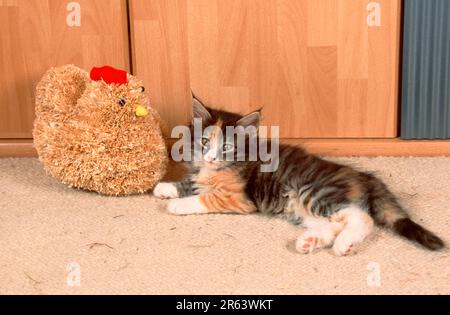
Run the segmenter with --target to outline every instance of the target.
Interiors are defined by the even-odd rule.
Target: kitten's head
[[[259,110],[243,115],[226,111],[209,108],[203,104],[200,100],[193,96],[192,104],[193,114],[193,120],[191,124],[192,147],[196,154],[201,157],[201,166],[206,166],[212,168],[220,168],[231,164],[248,155],[248,150],[249,142],[252,137],[257,137],[257,130],[260,124],[261,114]],[[240,147],[238,148],[238,137],[236,133],[230,133],[228,127],[234,128],[234,130],[243,131],[244,129],[249,133],[245,135],[245,151]],[[201,121],[202,131],[201,135],[196,135],[194,131],[194,121]],[[232,161],[229,157],[233,157]]]

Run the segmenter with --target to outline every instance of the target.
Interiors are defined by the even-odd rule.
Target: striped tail
[[[438,250],[444,248],[444,242],[440,238],[430,231],[408,218],[397,219],[393,224],[393,230],[398,234],[408,239],[421,245],[430,250]]]
[[[379,225],[389,228],[399,235],[413,242],[417,243],[430,250],[438,250],[444,248],[445,246],[444,242],[432,232],[411,220],[405,210],[400,205],[395,197],[388,189],[385,184],[373,176],[370,179],[370,187],[368,192],[370,196],[368,200],[369,211],[375,222]]]

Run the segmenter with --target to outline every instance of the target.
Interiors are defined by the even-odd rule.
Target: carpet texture
[[[346,257],[335,257],[329,249],[304,256],[293,251],[293,242],[302,231],[282,220],[255,215],[218,215],[176,216],[165,213],[166,202],[154,199],[151,195],[123,197],[105,197],[92,193],[68,188],[46,174],[36,158],[2,158],[0,162],[0,293],[51,294],[294,294],[450,294],[450,253],[448,249],[435,253],[426,251],[384,230],[378,229],[358,250],[357,254]],[[450,158],[341,158],[335,160],[377,172],[398,196],[413,218],[442,237],[446,242],[450,244]]]

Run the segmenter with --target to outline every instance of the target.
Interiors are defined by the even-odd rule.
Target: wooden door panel
[[[0,0],[0,27],[1,31],[0,42],[1,47],[0,64],[2,71],[0,80],[0,138],[31,138],[32,127],[34,116],[34,92],[35,86],[43,74],[49,67],[72,63],[88,70],[93,66],[107,64],[122,68],[129,69],[126,5],[126,0],[84,0],[74,1],[80,4],[81,14],[81,25],[72,27],[67,25],[66,18],[69,13],[66,5],[72,1],[62,0]]]
[[[280,134],[283,138],[396,137],[400,0],[228,0],[175,0],[171,1],[151,0],[130,0],[134,66],[135,73],[146,81],[153,103],[171,127],[187,122],[190,115],[190,89],[207,104],[244,113],[263,106],[264,124],[280,125]],[[368,11],[367,6],[370,2],[379,4],[381,11],[381,25],[369,27],[367,21]]]
[[[160,1],[150,0],[141,2],[130,1],[132,36],[133,64],[134,74],[143,79],[150,97],[151,105],[156,108],[164,119],[171,127],[178,123],[185,123],[190,115],[190,105],[189,65],[187,40],[186,19],[186,3],[182,1]]]

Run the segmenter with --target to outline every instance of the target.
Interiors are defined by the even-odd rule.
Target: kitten
[[[202,138],[191,140],[198,141],[203,149],[202,161],[190,162],[190,174],[183,180],[176,183],[159,183],[154,190],[154,196],[161,198],[171,198],[168,204],[168,210],[172,213],[180,215],[208,213],[251,213],[256,211],[273,215],[283,215],[290,221],[306,228],[296,242],[296,249],[301,253],[309,253],[316,249],[331,247],[336,255],[341,256],[347,255],[373,231],[374,224],[389,228],[398,234],[431,250],[437,250],[444,247],[443,241],[434,234],[411,220],[399,203],[383,182],[370,173],[357,171],[348,166],[337,164],[307,153],[301,148],[280,144],[279,149],[279,166],[275,172],[260,172],[261,161],[228,161],[222,158],[227,151],[237,151],[237,147],[226,142],[230,140],[221,141],[213,131],[203,133]],[[260,112],[256,111],[245,116],[208,108],[194,97],[193,102],[193,117],[201,120],[204,128],[208,126],[216,126],[222,130],[224,135],[226,126],[259,127]]]

